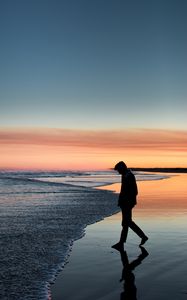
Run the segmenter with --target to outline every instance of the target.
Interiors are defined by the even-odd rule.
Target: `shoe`
[[[140,246],[144,244],[145,244],[145,243],[148,239],[148,237],[146,236],[144,237],[143,237],[140,244],[139,243]]]
[[[120,251],[124,250],[124,246],[123,243],[118,242],[118,243],[115,244],[111,246],[113,248],[119,251]]]

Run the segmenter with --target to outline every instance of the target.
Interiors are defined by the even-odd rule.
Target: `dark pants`
[[[128,228],[130,228],[141,238],[145,237],[145,235],[143,231],[132,221],[132,207],[126,206],[121,208],[122,210],[122,228],[123,226],[121,233],[120,242],[125,243],[126,241],[128,232]]]

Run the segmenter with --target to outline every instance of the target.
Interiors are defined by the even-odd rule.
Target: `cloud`
[[[160,150],[183,151],[187,151],[187,131],[142,129],[106,130],[74,130],[62,129],[30,128],[32,129],[0,128],[0,145],[32,145],[58,147],[72,147],[91,148],[114,149],[125,149]]]

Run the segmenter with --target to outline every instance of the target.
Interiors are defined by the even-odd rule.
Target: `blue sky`
[[[187,2],[183,0],[134,1],[88,0],[42,0],[15,0],[0,0],[0,34],[1,38],[0,69],[0,126],[31,126],[92,129],[133,128],[150,128],[187,129],[186,115],[187,107],[187,41],[186,37],[187,19]]]

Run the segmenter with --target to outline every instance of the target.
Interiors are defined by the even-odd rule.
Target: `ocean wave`
[[[66,262],[72,246],[73,241],[83,236],[85,227],[90,224],[100,220],[118,211],[117,202],[117,195],[108,191],[98,190],[90,187],[109,184],[116,182],[120,182],[120,176],[113,173],[105,172],[27,172],[0,172],[0,203],[1,207],[0,214],[0,249],[1,271],[0,293],[1,299],[8,300],[20,299],[25,300],[35,299],[44,300],[48,299],[48,284],[54,281],[56,275]],[[144,174],[136,173],[137,180],[153,180],[167,178],[168,176],[164,176],[152,174]]]
[[[44,182],[62,183],[67,184],[78,186],[89,187],[96,187],[103,186],[115,183],[120,183],[121,181],[121,176],[113,172],[103,172],[105,173],[99,172],[93,172],[95,173],[90,172],[90,173],[86,172],[85,174],[77,175],[67,175],[62,177],[58,176],[59,177],[53,176],[47,177],[39,177],[35,178],[36,180]],[[172,176],[170,176],[170,175],[150,173],[135,173],[136,180],[138,181],[159,180],[166,179]]]
[[[119,211],[116,205],[117,201],[117,196],[111,192],[101,191],[93,189],[60,184],[49,184],[26,180],[18,179],[14,180],[6,177],[0,180],[1,191],[5,194],[0,194],[0,203],[1,207],[0,216],[1,220],[0,225],[0,249],[1,271],[0,293],[1,299],[10,299],[8,300],[20,299],[24,300],[28,299],[41,300],[48,299],[48,284],[54,281],[56,275],[66,262],[72,246],[73,241],[83,236],[85,227],[89,224],[96,222],[113,213]]]
[[[23,172],[19,171],[15,172],[15,171],[6,172],[0,171],[0,178],[5,178],[17,181],[21,181],[25,182],[29,181],[38,182],[42,182],[46,184],[65,184],[86,187],[96,187],[121,182],[121,176],[117,174],[113,171],[94,171],[96,172],[90,171],[83,172],[77,171],[60,171],[56,172],[56,171],[51,172],[43,171],[39,171],[35,172],[31,171]],[[166,179],[172,176],[170,175],[156,173],[138,172],[134,172],[137,181],[152,180],[157,180]]]

